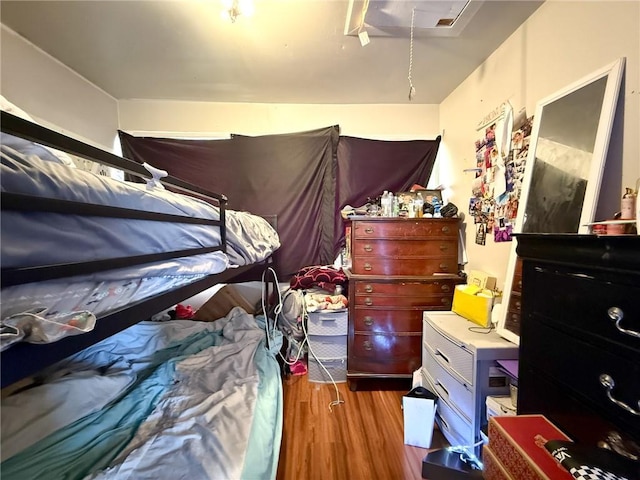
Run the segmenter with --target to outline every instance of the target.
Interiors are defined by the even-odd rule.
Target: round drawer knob
[[[364,268],[365,271],[371,271],[372,269],[372,265],[369,263],[365,263],[363,268]]]
[[[364,350],[369,351],[371,351],[373,347],[371,342],[368,340],[367,340],[363,342],[363,346]]]
[[[367,244],[363,247],[364,251],[368,252],[372,252],[373,250],[372,246],[368,244]]]
[[[371,293],[373,292],[373,288],[372,285],[368,284],[366,286],[365,284],[364,291],[367,293]]]
[[[374,322],[373,323],[373,318],[369,316],[365,316],[364,319],[364,324],[367,326],[372,326]]]
[[[365,305],[370,306],[374,305],[373,304],[373,302],[371,298],[367,297],[364,301]]]

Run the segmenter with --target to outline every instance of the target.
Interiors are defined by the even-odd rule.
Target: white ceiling
[[[370,43],[363,47],[356,35],[345,35],[349,8],[349,0],[255,0],[255,11],[252,17],[240,16],[232,23],[221,18],[221,0],[143,1],[17,1],[1,0],[0,21],[117,99],[161,99],[224,102],[353,104],[372,103],[405,103],[438,104],[477,67],[538,8],[542,1],[473,1],[470,10],[473,14],[453,37],[435,35],[427,29],[417,28],[414,33],[412,82],[417,92],[412,101],[408,99],[408,79],[411,12],[416,9],[416,24],[429,8],[448,2],[425,0],[370,0],[364,28],[370,32]],[[393,27],[372,25],[389,8],[401,17]],[[356,13],[362,10],[363,0],[354,0],[352,6]]]

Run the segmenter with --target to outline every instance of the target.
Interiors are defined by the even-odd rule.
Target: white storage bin
[[[318,358],[342,358],[347,356],[347,335],[339,336],[326,335],[322,336],[313,335],[309,335],[308,339],[310,348]]]
[[[345,383],[347,379],[347,361],[346,356],[342,358],[319,358],[320,361],[333,378],[336,383]],[[315,383],[331,383],[331,379],[326,372],[314,357],[310,355],[308,361],[308,381]]]
[[[312,312],[308,314],[307,331],[308,335],[323,335],[340,336],[348,334],[348,312],[345,310],[340,312],[330,311],[326,311]]]

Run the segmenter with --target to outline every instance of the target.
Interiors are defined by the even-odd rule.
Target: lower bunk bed
[[[153,171],[2,111],[0,152],[2,199],[1,245],[2,283],[0,306],[2,324],[0,361],[2,386],[0,471],[3,478],[26,479],[116,478],[191,479],[275,478],[282,427],[282,389],[277,355],[282,339],[267,317],[250,315],[236,307],[227,316],[207,322],[184,320],[151,322],[149,318],[213,286],[231,282],[244,273],[244,279],[262,280],[280,241],[275,230],[263,217],[226,209],[226,198],[170,177],[158,179]],[[40,147],[57,149],[146,178],[155,175],[147,185],[116,180],[75,169],[52,158]],[[76,322],[91,319],[92,326],[83,330]],[[11,147],[5,142],[11,134]]]
[[[264,479],[275,478],[282,431],[282,386],[276,356],[282,341],[277,332],[267,341],[264,322],[236,307],[224,318],[211,322],[182,320],[140,323],[91,347],[60,363],[41,376],[41,384],[9,396],[2,401],[2,477],[8,479]]]

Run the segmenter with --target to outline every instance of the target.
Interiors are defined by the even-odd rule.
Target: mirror
[[[622,58],[538,102],[534,118],[534,123],[514,233],[588,233],[586,224],[593,221],[599,193],[624,66]],[[521,271],[516,252],[517,237],[512,243],[497,330],[500,335],[514,343],[519,344],[520,318]]]

